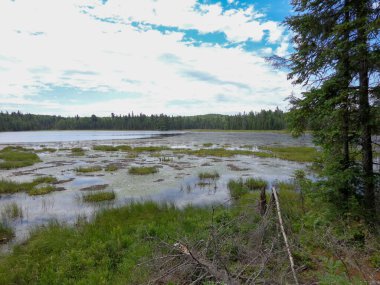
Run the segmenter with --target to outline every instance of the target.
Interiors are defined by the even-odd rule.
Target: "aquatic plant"
[[[219,178],[220,176],[218,172],[214,171],[215,172],[202,172],[198,174],[199,179],[204,180],[204,179],[208,179],[215,180]]]
[[[23,217],[23,212],[21,208],[16,202],[11,202],[13,203],[6,204],[3,209],[1,213],[2,218],[6,220],[13,220],[18,219]]]
[[[94,145],[93,148],[93,150],[100,151],[112,152],[119,151],[128,151],[132,150],[132,147],[128,145],[119,145],[115,146],[111,145]]]
[[[104,192],[90,193],[83,196],[83,201],[86,202],[92,202],[92,203],[96,202],[100,202],[114,200],[116,196],[114,192],[113,191],[111,192]]]
[[[297,146],[275,146],[267,146],[265,147],[261,147],[260,149],[267,151],[269,151],[272,155],[274,157],[282,159],[291,161],[304,162],[315,162],[318,158],[318,153],[317,149],[313,147]]]
[[[49,148],[43,147],[45,148],[35,150],[36,153],[42,153],[47,152],[52,153],[57,151],[57,149],[53,148]]]
[[[254,178],[250,177],[252,178],[247,178],[244,183],[244,184],[248,189],[253,190],[260,190],[264,188],[267,188],[268,184],[265,180],[258,178]]]
[[[50,193],[54,191],[56,191],[56,187],[52,185],[45,185],[41,186],[33,187],[30,191],[29,189],[28,194],[34,196],[40,195],[44,195]]]
[[[75,168],[75,171],[79,173],[88,173],[100,171],[102,170],[102,167],[98,166],[91,166],[87,167],[81,167]]]
[[[77,148],[72,148],[71,151],[71,155],[76,156],[84,156],[85,154],[85,150],[83,148],[75,147]]]
[[[144,175],[153,174],[158,172],[158,169],[155,167],[146,167],[142,166],[144,167],[133,167],[129,168],[128,172],[129,174],[138,175]]]
[[[213,156],[216,157],[231,157],[237,155],[252,155],[255,153],[254,152],[246,150],[229,150],[222,148],[216,148],[212,149],[201,149],[197,150],[185,149],[180,149],[174,150],[175,153],[179,153],[198,156],[201,157]]]
[[[132,150],[135,152],[157,152],[165,150],[170,150],[170,148],[165,146],[140,146],[138,147],[134,147]]]
[[[119,166],[115,164],[110,164],[105,167],[105,171],[110,172],[117,171],[119,168]]]
[[[41,161],[37,154],[28,149],[21,147],[7,146],[9,147],[6,147],[0,151],[0,169],[11,169],[24,167],[33,165],[34,164]]]
[[[214,144],[212,143],[203,143],[203,146],[206,147],[210,147]]]
[[[5,243],[6,243],[13,238],[14,234],[13,229],[8,226],[4,224],[4,223],[0,221],[0,244]]]

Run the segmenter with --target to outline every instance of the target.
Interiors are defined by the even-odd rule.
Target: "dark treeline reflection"
[[[149,116],[142,114],[137,115],[133,114],[123,115],[116,115],[112,113],[110,117],[97,117],[95,114],[90,117],[82,117],[78,116],[72,117],[67,117],[44,115],[25,114],[18,112],[0,112],[0,131],[16,131],[39,130],[172,130],[195,129],[211,129],[234,130],[278,130],[285,129],[285,113],[277,108],[276,110],[263,110],[259,112],[252,112],[234,115],[224,115],[214,114],[191,116],[170,116],[162,114]]]

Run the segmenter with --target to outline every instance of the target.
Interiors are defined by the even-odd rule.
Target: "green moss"
[[[202,172],[198,174],[199,179],[203,180],[206,179],[210,179],[214,180],[219,178],[220,176],[218,175],[220,174],[215,171],[213,172]]]
[[[33,165],[34,164],[41,161],[37,154],[33,153],[32,151],[21,147],[10,147],[10,146],[5,148],[0,151],[0,169],[11,169],[24,167]]]
[[[107,201],[114,200],[116,196],[114,192],[98,192],[96,193],[91,193],[83,196],[83,201],[85,202],[89,202],[93,203]]]
[[[76,172],[81,173],[88,173],[100,171],[103,169],[99,166],[90,166],[88,167],[79,167],[75,169]]]
[[[129,174],[138,175],[144,175],[153,174],[158,172],[158,169],[155,167],[131,167],[128,171]]]
[[[286,160],[301,162],[315,162],[318,157],[318,153],[316,149],[312,147],[303,147],[299,146],[295,147],[275,147],[272,146],[268,147],[262,147],[263,150],[270,151],[273,155],[273,157],[275,157]]]

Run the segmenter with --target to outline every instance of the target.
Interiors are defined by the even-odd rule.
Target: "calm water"
[[[183,132],[175,131],[164,131],[166,132],[158,131],[26,131],[24,132],[0,132],[0,144],[19,143],[19,144],[32,143],[62,142],[83,141],[117,140],[124,140],[148,138],[180,134]]]

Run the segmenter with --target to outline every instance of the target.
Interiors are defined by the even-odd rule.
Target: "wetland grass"
[[[179,153],[201,157],[205,157],[209,156],[216,157],[232,157],[236,155],[252,155],[255,153],[254,152],[246,150],[229,150],[222,148],[215,148],[213,149],[198,149],[200,150],[182,149],[176,150],[173,152],[178,153]]]
[[[219,178],[220,176],[218,172],[214,171],[215,172],[202,172],[198,174],[199,179],[202,180],[208,179],[215,180]]]
[[[94,203],[106,201],[110,201],[115,199],[116,197],[115,193],[113,192],[99,192],[95,193],[90,193],[83,196],[83,201],[86,202]]]
[[[23,212],[21,208],[16,202],[11,202],[13,203],[6,204],[4,207],[4,208],[1,213],[1,217],[6,220],[14,220],[21,219],[23,216]]]
[[[0,169],[5,169],[9,170],[10,169],[19,168],[23,167],[30,166],[41,161],[37,154],[28,149],[21,147],[7,146],[9,147],[6,147],[0,151]]]
[[[53,148],[49,148],[43,147],[45,148],[35,150],[36,153],[44,153],[46,152],[53,153],[57,151],[57,149]]]
[[[113,172],[119,170],[119,166],[115,164],[110,164],[105,167],[105,171],[109,172]]]
[[[102,170],[102,167],[98,166],[91,166],[87,167],[81,167],[75,168],[75,171],[79,173],[88,173],[97,172]]]
[[[137,153],[144,152],[158,152],[166,150],[170,150],[170,148],[165,146],[141,146],[139,147],[135,147],[134,146],[133,151]]]
[[[132,147],[128,145],[119,145],[115,146],[111,145],[94,145],[93,148],[93,150],[100,151],[110,152],[121,151],[131,151],[132,149]]]
[[[209,147],[213,146],[213,143],[203,143],[204,148],[205,147]]]
[[[284,146],[282,147],[269,146],[265,147],[261,147],[262,150],[269,151],[272,153],[273,157],[291,161],[304,162],[315,162],[318,157],[318,152],[314,147],[296,146],[291,147],[291,146],[286,147]]]
[[[14,237],[14,233],[12,229],[13,228],[11,228],[0,221],[0,244],[5,243],[6,243]],[[6,283],[2,283],[0,284],[4,284]]]
[[[74,156],[84,156],[85,154],[85,150],[83,148],[75,147],[77,148],[72,148],[71,151],[71,155]]]
[[[158,172],[158,169],[155,167],[147,167],[141,166],[143,167],[133,167],[129,168],[128,173],[134,175],[146,175],[153,174]]]
[[[8,180],[0,180],[0,194],[11,194],[19,192],[26,192],[30,195],[41,195],[49,193],[56,190],[55,186],[49,184],[58,182],[56,178],[49,176],[45,177],[39,177],[35,179],[31,182],[19,182]]]

